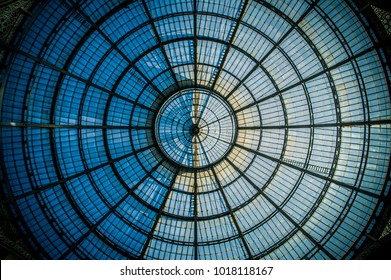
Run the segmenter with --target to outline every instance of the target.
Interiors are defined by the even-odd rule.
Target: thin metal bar
[[[233,142],[229,142],[225,140],[219,138],[215,136],[211,133],[207,134],[206,133],[202,133],[200,134],[204,134],[208,137],[210,137],[215,139],[223,143],[225,143],[229,145],[233,145]],[[200,141],[201,141],[199,137],[197,136],[199,140]],[[203,147],[202,149],[204,151],[205,151]]]
[[[198,84],[198,50],[197,25],[197,0],[193,0],[193,34],[194,56],[193,58],[194,62],[194,79],[195,85],[197,88]]]
[[[88,236],[89,235],[96,230],[101,223],[111,214],[115,212],[116,210],[130,195],[134,193],[134,192],[145,180],[151,176],[151,173],[155,171],[164,161],[165,160],[163,160],[158,163],[134,186],[128,190],[126,194],[114,205],[94,224],[89,228],[87,232],[86,232],[74,243],[69,247],[67,251],[65,251],[59,259],[63,259],[70,253],[75,250],[80,243],[85,240]]]
[[[220,121],[228,117],[231,117],[232,115],[232,113],[229,114],[221,117],[220,117],[214,121],[209,123],[205,123],[207,124],[203,126],[200,126],[200,129],[206,127],[210,126],[210,125]]]
[[[279,125],[271,126],[273,125],[259,126],[240,127],[237,129],[241,130],[272,129],[291,129],[312,128],[329,128],[340,127],[361,126],[370,126],[374,125],[391,124],[391,119],[384,119],[380,120],[360,121],[345,122],[339,123],[331,123],[313,124],[291,125]]]
[[[328,177],[312,171],[305,168],[300,167],[282,160],[280,159],[275,158],[264,153],[258,152],[260,151],[255,151],[242,145],[235,143],[234,145],[240,148],[250,152],[257,155],[286,166],[308,174],[310,175],[326,181],[334,183],[340,186],[350,190],[370,196],[379,199],[380,197],[379,195],[350,185]]]
[[[156,230],[158,224],[163,212],[165,206],[171,193],[177,177],[180,171],[180,167],[177,167],[171,182],[168,190],[159,208],[158,214],[156,216],[153,224],[145,242],[143,246],[143,248],[139,256],[140,260],[145,258],[145,254]]]
[[[170,70],[172,76],[178,89],[180,88],[177,78],[169,59],[166,51],[163,44],[160,36],[156,27],[155,22],[152,17],[149,10],[145,0],[143,0],[141,1],[144,8],[146,14],[148,18],[159,46],[163,54],[165,60],[167,64],[167,66]]]
[[[50,68],[65,75],[75,79],[84,83],[89,86],[93,87],[102,91],[108,94],[116,97],[134,105],[155,113],[156,111],[142,104],[137,103],[123,96],[109,90],[90,81],[72,73],[49,62],[43,59],[34,56],[24,51],[19,49],[15,49],[11,46],[6,44],[0,44],[0,47],[3,47],[9,50],[24,56],[34,61],[39,64],[41,64]]]
[[[214,89],[216,85],[218,78],[220,75],[228,56],[228,54],[231,48],[237,32],[246,10],[248,5],[249,0],[245,0],[242,6],[241,7],[240,13],[237,19],[236,19],[234,28],[231,35],[230,36],[228,42],[225,46],[223,50],[225,54],[222,54],[222,58],[219,66],[217,71],[212,78],[214,78],[211,88]]]
[[[264,192],[241,170],[231,161],[228,158],[227,160],[232,167],[245,179],[249,182],[252,187],[257,190],[257,192],[263,196],[270,204],[287,219],[301,232],[313,243],[320,249],[331,259],[335,259],[335,257],[318,242],[299,224],[288,214],[280,207]]]
[[[253,67],[241,81],[234,88],[226,97],[227,99],[239,88],[241,84],[243,84],[245,80],[249,78],[258,68],[258,67],[262,66],[262,63],[272,54],[274,50],[278,48],[283,41],[287,38],[292,31],[296,29],[299,23],[312,11],[319,1],[320,0],[317,0],[312,3],[311,4],[308,8],[300,17],[290,28],[277,42],[273,44],[273,46],[263,57],[257,64],[257,65]]]
[[[117,162],[141,152],[145,151],[153,147],[155,145],[151,145],[141,149],[124,155],[93,167],[65,178],[63,178],[55,182],[47,184],[43,186],[38,189],[35,189],[30,191],[14,197],[15,201],[16,200],[32,195],[39,193],[42,191],[52,188],[65,183],[69,181],[79,177],[90,173]]]
[[[149,126],[137,126],[105,125],[75,125],[59,124],[31,123],[9,122],[1,122],[0,127],[8,127],[31,128],[41,128],[54,129],[58,128],[73,129],[115,129],[138,130],[150,130],[153,128]]]
[[[204,154],[207,162],[209,166],[211,164],[207,155],[207,153],[204,148],[201,140],[199,136],[200,135],[196,135],[195,139],[198,140],[198,144],[197,145],[197,141],[196,140],[194,145],[195,147],[195,156],[194,163],[195,161],[194,167],[196,168],[198,167],[196,163],[198,162],[198,156],[197,156],[199,152],[198,147],[198,145],[201,150],[202,154]]]
[[[95,30],[97,30],[103,37],[112,47],[114,49],[123,57],[128,64],[132,66],[145,81],[150,82],[150,85],[159,93],[163,95],[162,91],[157,88],[157,86],[152,83],[140,69],[136,66],[134,62],[130,60],[128,56],[119,48],[117,44],[112,41],[100,28],[91,18],[91,17],[86,14],[81,8],[79,4],[70,0],[73,4],[73,5],[79,12]]]
[[[254,259],[254,258],[248,244],[246,239],[245,239],[242,231],[231,207],[221,184],[216,173],[214,165],[213,167],[212,165],[211,170],[214,176],[220,192],[223,198],[225,204],[229,212],[237,232],[243,244],[245,250],[248,256],[248,259]]]
[[[234,111],[234,113],[237,113],[247,109],[253,106],[261,103],[269,99],[273,98],[302,84],[312,80],[337,68],[341,66],[370,52],[374,50],[375,48],[376,47],[371,47],[367,49],[360,52],[329,67],[324,69],[321,71],[301,80],[300,81],[280,90],[270,95],[260,99],[241,108]]]
[[[214,177],[224,201],[225,205],[228,210],[233,221],[237,232],[242,242],[249,259],[253,259],[253,256],[245,238],[237,221],[231,206],[230,205],[223,188],[220,182],[216,173],[214,165],[213,167],[212,165],[210,169],[212,172]],[[204,152],[207,162],[210,163],[210,162],[206,153]],[[202,149],[202,144],[200,140],[201,147]]]
[[[197,170],[194,170],[194,259],[197,260],[199,259],[198,252],[198,208],[198,181],[197,174],[198,176]]]

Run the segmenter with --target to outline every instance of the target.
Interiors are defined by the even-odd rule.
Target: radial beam
[[[145,0],[141,0],[143,7],[148,18],[151,26],[153,30],[155,36],[160,49],[161,50],[167,65],[167,66],[170,70],[172,76],[178,89],[180,88],[177,78],[169,59],[167,53],[165,49],[158,31],[156,27],[154,19],[153,19],[146,3]]]
[[[220,63],[217,72],[212,76],[212,80],[214,78],[211,88],[214,89],[216,85],[218,78],[220,75],[228,56],[228,54],[232,46],[234,40],[238,31],[240,23],[241,22],[243,18],[249,2],[250,1],[246,0],[241,5],[241,9],[239,15],[236,20],[232,32],[229,36],[228,43],[224,45],[223,49],[224,53],[220,55],[222,59],[219,59]]]
[[[143,148],[139,150],[129,153],[117,158],[111,160],[88,169],[84,170],[83,171],[54,182],[45,185],[40,187],[39,189],[34,189],[30,191],[24,193],[13,198],[16,200],[27,197],[31,195],[37,194],[48,189],[52,188],[65,183],[79,177],[90,173],[117,162],[141,152],[145,151],[153,147],[155,145],[150,145],[148,146]]]
[[[134,62],[130,60],[128,56],[120,49],[116,43],[111,40],[109,36],[105,34],[99,26],[81,9],[80,5],[72,0],[69,0],[74,3],[73,4],[73,5],[79,12],[95,30],[97,30],[103,37],[112,47],[114,49],[122,56],[127,63],[133,67],[137,73],[155,89],[159,94],[163,95],[162,91],[157,88],[157,86],[152,83],[140,69],[136,66]]]
[[[292,89],[300,85],[308,82],[337,68],[370,52],[374,50],[375,48],[376,47],[371,47],[369,48],[364,50],[341,61],[310,76],[301,80],[298,82],[284,88],[272,94],[260,99],[241,108],[236,110],[235,113],[237,113],[247,109],[263,102],[270,99],[278,96],[283,93]],[[234,89],[231,93],[235,91],[237,89]],[[245,78],[241,81],[244,82]]]
[[[39,123],[30,123],[10,122],[1,122],[0,127],[8,127],[31,128],[41,128],[54,129],[58,128],[65,129],[115,129],[138,130],[151,130],[152,128],[153,127],[147,126],[134,126],[128,125],[130,126],[112,125],[83,125],[61,124]]]
[[[299,224],[287,213],[276,203],[271,199],[269,195],[268,195],[255,184],[250,178],[231,161],[228,158],[227,161],[243,178],[245,178],[248,183],[260,194],[279,212],[301,232],[314,244],[331,259],[335,259],[335,257],[318,242]]]
[[[234,224],[236,230],[243,245],[247,255],[248,255],[248,259],[254,259],[253,255],[249,246],[246,239],[245,238],[237,220],[236,216],[235,216],[231,206],[230,205],[227,197],[222,186],[215,170],[215,167],[212,166],[211,169],[220,192],[223,198],[225,204],[230,214],[230,216]]]
[[[155,113],[156,111],[142,104],[137,103],[117,93],[111,91],[88,80],[72,73],[49,62],[41,58],[36,57],[22,50],[13,47],[9,45],[1,44],[0,43],[0,47],[3,47],[10,51],[24,56],[32,60],[37,63],[45,66],[51,69],[82,82],[87,85],[95,88],[101,90],[101,91],[118,98],[123,100],[129,103]]]
[[[145,259],[145,255],[148,248],[156,230],[163,213],[164,207],[165,207],[171,193],[177,177],[180,171],[180,167],[177,167],[175,171],[174,175],[170,183],[170,184],[169,188],[164,197],[158,211],[151,229],[143,246],[143,248],[139,256],[140,259]]]
[[[114,205],[94,224],[75,242],[69,247],[67,251],[63,253],[61,257],[58,259],[65,259],[66,256],[77,248],[78,245],[88,237],[91,233],[95,231],[98,227],[110,214],[114,213],[117,209],[130,195],[134,193],[134,192],[146,179],[150,177],[153,172],[165,161],[163,160],[162,160],[155,165],[136,185],[129,189],[125,195]]]
[[[311,4],[308,8],[300,17],[290,28],[277,42],[273,44],[273,46],[263,57],[246,75],[233,89],[226,97],[228,99],[244,82],[246,80],[261,66],[263,62],[267,60],[267,59],[281,44],[289,35],[294,30],[295,30],[301,21],[312,11],[319,1],[320,0],[317,0],[312,3]]]
[[[197,0],[193,0],[193,40],[194,54],[193,52],[194,67],[193,72],[194,70],[194,81],[196,88],[198,85],[198,50],[197,25]]]
[[[374,198],[379,199],[380,195],[373,193],[369,191],[352,186],[348,184],[323,175],[316,172],[314,172],[305,168],[297,166],[288,162],[275,158],[264,153],[258,152],[260,151],[255,151],[242,145],[235,143],[235,146],[250,152],[254,154],[278,163],[280,164],[310,175],[318,178],[335,184],[350,190],[353,191],[367,195]]]
[[[342,127],[365,126],[369,126],[380,125],[391,124],[391,119],[383,119],[381,120],[359,121],[344,122],[338,123],[327,123],[313,124],[291,125],[265,125],[244,127],[240,127],[237,129],[242,130],[255,130],[260,129],[264,130],[269,129],[291,129],[314,128],[329,128]]]

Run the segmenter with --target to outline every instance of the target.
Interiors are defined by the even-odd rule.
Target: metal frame
[[[0,43],[11,54],[20,54],[35,61],[30,78],[31,83],[35,67],[42,65],[48,67],[60,73],[53,99],[49,124],[43,124],[15,122],[1,122],[0,127],[11,127],[15,129],[22,129],[22,134],[27,133],[29,128],[49,129],[50,133],[50,148],[58,181],[35,189],[22,195],[14,196],[8,183],[6,183],[8,198],[2,201],[3,204],[10,204],[21,217],[16,200],[33,195],[40,199],[42,191],[60,186],[70,203],[89,229],[78,241],[70,245],[69,249],[60,256],[65,259],[70,252],[76,253],[77,246],[91,233],[95,233],[103,242],[129,259],[136,258],[144,258],[160,218],[163,215],[180,219],[185,219],[165,212],[164,208],[177,178],[184,169],[165,156],[163,152],[156,150],[162,156],[162,160],[156,164],[152,170],[147,170],[136,154],[156,146],[155,136],[151,144],[137,151],[132,144],[133,152],[117,158],[112,158],[107,137],[107,129],[121,129],[128,130],[131,139],[133,130],[149,130],[153,136],[155,132],[152,126],[133,126],[130,121],[128,126],[107,125],[107,118],[109,107],[114,96],[134,105],[131,113],[133,117],[136,106],[151,112],[151,121],[155,121],[158,110],[148,107],[139,102],[139,95],[135,102],[116,93],[119,82],[128,70],[134,70],[145,82],[142,93],[151,88],[160,96],[155,107],[160,108],[168,96],[187,88],[205,88],[199,84],[198,57],[199,40],[206,40],[224,45],[219,65],[209,65],[215,67],[217,72],[213,75],[210,87],[204,87],[214,91],[219,76],[225,71],[240,81],[228,94],[222,97],[227,101],[234,93],[258,68],[262,68],[272,82],[272,77],[264,68],[263,63],[276,49],[280,49],[282,43],[294,29],[299,32],[316,54],[323,67],[322,71],[313,74],[306,78],[302,77],[293,62],[283,50],[282,52],[298,75],[299,81],[282,89],[274,82],[276,92],[233,111],[236,114],[278,96],[282,104],[285,125],[266,125],[237,127],[238,131],[243,130],[260,130],[279,129],[284,130],[284,145],[279,159],[236,143],[218,162],[201,168],[204,170],[210,170],[227,207],[227,211],[218,215],[206,217],[198,217],[198,178],[200,170],[196,168],[192,169],[194,180],[194,217],[188,219],[194,221],[194,258],[199,259],[198,251],[199,243],[197,234],[199,220],[211,219],[228,215],[232,220],[249,259],[259,258],[264,255],[253,255],[243,232],[238,223],[234,212],[244,206],[234,208],[230,205],[215,169],[220,162],[226,161],[262,196],[280,213],[294,225],[297,231],[302,232],[316,247],[330,258],[334,258],[333,254],[323,247],[325,242],[317,242],[302,226],[313,213],[312,210],[301,223],[297,223],[238,167],[227,157],[234,146],[277,163],[269,182],[274,178],[280,166],[286,166],[301,172],[301,179],[297,179],[296,186],[300,183],[304,175],[308,174],[328,182],[322,192],[327,192],[329,184],[333,183],[350,190],[352,197],[360,193],[378,199],[379,203],[387,200],[384,190],[388,181],[385,184],[381,195],[333,179],[338,157],[339,158],[342,127],[363,126],[370,142],[370,126],[391,124],[391,119],[375,120],[369,119],[369,107],[364,108],[364,120],[347,122],[341,120],[338,96],[330,72],[347,63],[357,66],[356,60],[374,50],[380,52],[382,47],[380,43],[354,54],[348,47],[349,57],[331,66],[327,67],[318,50],[298,27],[300,22],[312,11],[316,9],[319,1],[314,1],[300,18],[294,22],[271,5],[263,1],[256,1],[290,22],[290,28],[259,61],[233,44],[236,35],[241,24],[247,25],[242,20],[249,3],[245,0],[236,19],[225,16],[235,24],[228,42],[213,38],[206,38],[197,35],[197,15],[203,14],[224,17],[218,14],[201,12],[197,10],[197,1],[193,0],[193,36],[163,41],[158,32],[154,21],[166,18],[164,17],[154,19],[148,9],[147,3],[142,0],[142,5],[149,20],[142,26],[152,26],[157,44],[138,56],[132,62],[118,46],[120,42],[113,42],[102,30],[100,26],[106,19],[134,1],[126,1],[111,11],[103,18],[95,22],[81,9],[80,5],[73,1],[68,12],[76,12],[82,16],[90,26],[90,28],[69,57],[62,69],[40,58],[7,44]],[[108,240],[96,228],[128,197],[134,194],[134,190],[163,163],[174,169],[175,173],[169,185],[168,190],[159,209],[152,207],[140,198],[135,197],[138,201],[157,214],[155,221],[139,256],[133,256]],[[106,166],[110,166],[117,178],[127,190],[126,184],[113,164],[132,155],[136,156],[139,164],[146,171],[146,175],[113,206],[102,195],[102,198],[110,209],[95,225],[88,221],[68,190],[66,182],[86,174],[100,196],[99,188],[90,175],[94,171]],[[56,111],[57,103],[63,81],[66,76],[73,78],[86,84],[82,100],[83,105],[89,87],[94,87],[108,94],[102,126],[82,125],[81,120],[82,106],[79,107],[79,119],[76,125],[64,125],[56,124]],[[104,147],[108,162],[89,168],[83,154],[82,156],[85,171],[67,177],[63,176],[57,155],[55,130],[60,128],[78,130],[79,149],[83,153],[83,146],[81,133],[83,129],[103,129]],[[308,153],[303,167],[284,161],[284,154],[288,139],[289,129],[300,129],[311,128],[309,149],[313,148],[314,128],[337,128],[337,132],[333,166],[327,177],[309,169],[310,150]],[[326,75],[334,95],[334,102],[337,119],[336,123],[317,124],[313,122],[313,114],[306,83],[322,75]],[[69,72],[68,68],[82,45],[94,31],[98,31],[111,46],[96,66],[88,80]],[[184,40],[192,40],[194,49],[193,60],[195,80],[191,86],[181,84],[177,78],[164,46]],[[156,49],[160,49],[168,68],[159,74],[169,71],[175,83],[169,93],[161,91],[135,64],[138,60]],[[310,113],[310,123],[297,125],[288,124],[288,117],[282,94],[300,85],[304,88]],[[116,50],[129,64],[110,90],[92,82],[94,75],[111,50]],[[256,62],[256,66],[241,80],[223,68],[231,49],[238,50]],[[368,154],[368,146],[363,144],[360,169],[365,171]],[[365,92],[365,85],[362,81],[361,72],[354,68],[361,92]],[[43,257],[50,257],[42,247],[32,238]],[[25,147],[24,158],[26,167],[31,164],[27,161],[29,150]],[[50,213],[41,205],[43,213],[50,219]],[[1,164],[2,172],[6,182],[6,168]],[[26,90],[24,103],[27,104],[28,94]],[[37,185],[30,176],[30,185]],[[322,196],[313,207],[314,212]],[[362,103],[369,106],[367,101],[363,99]],[[59,19],[58,24],[64,19]],[[40,52],[44,51],[45,45]],[[339,227],[340,223],[334,229]]]

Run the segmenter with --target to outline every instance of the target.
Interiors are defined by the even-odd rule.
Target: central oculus
[[[197,136],[199,134],[200,130],[199,126],[196,124],[192,124],[190,127],[190,134],[193,136]]]
[[[237,135],[237,122],[234,111],[230,105],[223,97],[216,93],[205,89],[192,88],[179,91],[171,96],[160,108],[155,120],[154,130],[157,143],[164,154],[172,161],[184,167],[193,168],[203,168],[211,166],[221,160],[232,148],[235,142]]]

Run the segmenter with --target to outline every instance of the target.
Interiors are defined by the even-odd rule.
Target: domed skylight
[[[332,259],[351,258],[374,226],[390,186],[390,77],[384,55],[370,26],[352,1],[276,1],[201,0],[133,1],[64,1],[38,3],[9,50],[1,101],[1,145],[4,191],[14,215],[32,248],[43,258],[60,259]]]

